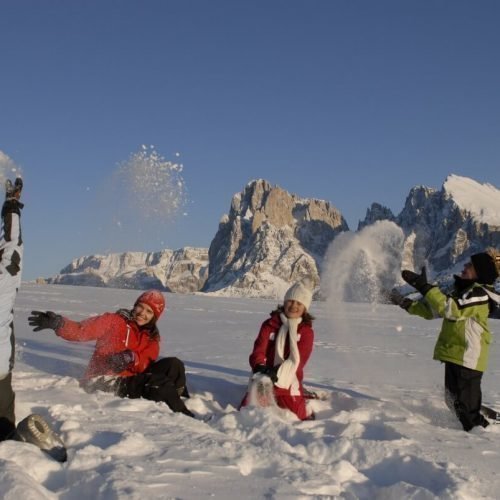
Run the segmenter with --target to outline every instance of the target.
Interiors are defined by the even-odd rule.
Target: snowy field
[[[88,395],[79,388],[77,381],[92,351],[92,345],[71,343],[57,338],[51,331],[32,333],[26,320],[31,309],[54,310],[77,320],[134,303],[137,291],[25,284],[18,295],[16,310],[17,360],[14,381],[17,397],[17,419],[39,412],[51,422],[67,443],[69,459],[64,465],[53,461],[31,444],[0,442],[0,498],[5,499],[118,499],[275,498],[418,499],[443,498],[463,499],[498,498],[500,487],[500,424],[464,433],[443,403],[443,366],[430,359],[440,322],[411,317],[395,306],[349,303],[332,310],[323,303],[313,303],[316,337],[314,353],[305,371],[308,387],[328,392],[328,400],[311,402],[318,420],[302,422],[257,409],[236,410],[249,378],[248,356],[261,323],[276,305],[276,301],[167,294],[168,308],[160,323],[163,356],[178,356],[186,362],[191,398],[186,405],[201,418],[196,420],[171,412],[166,406],[143,400],[121,400],[109,394]],[[497,339],[492,346],[490,368],[483,379],[484,401],[500,405],[500,351]],[[500,321],[492,321],[494,335],[500,334]]]

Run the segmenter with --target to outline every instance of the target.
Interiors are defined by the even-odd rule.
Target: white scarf
[[[278,380],[275,384],[278,388],[290,389],[290,393],[295,396],[300,394],[300,385],[296,375],[296,372],[300,362],[300,355],[297,343],[298,339],[297,329],[303,318],[288,318],[282,312],[280,316],[282,323],[276,339],[274,362],[274,366],[281,365],[277,373]],[[289,341],[289,357],[285,361],[284,357],[285,343],[288,335]]]

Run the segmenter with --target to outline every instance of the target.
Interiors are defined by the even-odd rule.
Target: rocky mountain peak
[[[229,214],[221,219],[218,231],[213,240],[209,250],[209,276],[204,291],[216,291],[224,289],[232,292],[250,288],[259,296],[269,296],[280,295],[291,282],[309,276],[317,285],[319,281],[318,268],[329,244],[338,232],[348,230],[347,224],[339,211],[329,203],[322,200],[302,198],[290,193],[278,186],[273,186],[265,180],[259,179],[248,183],[242,192],[234,195],[232,199]]]
[[[385,220],[394,221],[395,217],[392,211],[388,208],[378,203],[373,202],[371,207],[367,209],[365,218],[363,221],[359,221],[358,226],[358,230],[360,230],[364,227],[372,224],[380,220]]]
[[[376,212],[382,219],[393,220],[402,228],[405,236],[403,267],[418,269],[423,265],[427,265],[438,276],[458,271],[464,261],[473,253],[479,252],[490,246],[500,246],[500,190],[489,184],[482,184],[472,179],[452,174],[448,176],[440,190],[423,186],[418,186],[411,189],[406,199],[404,208],[395,219],[390,219],[390,213]],[[373,217],[372,211],[367,211],[367,217],[359,225],[369,225]]]

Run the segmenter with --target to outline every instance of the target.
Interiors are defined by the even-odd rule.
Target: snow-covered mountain
[[[74,260],[57,275],[48,279],[48,283],[74,285],[101,286],[120,288],[129,288],[142,289],[155,288],[167,291],[182,293],[197,291],[202,287],[207,278],[208,266],[208,252],[206,248],[185,247],[174,251],[169,249],[158,252],[131,252],[86,256]]]
[[[368,209],[365,220],[359,223],[359,229],[378,220],[392,220],[402,228],[405,236],[403,266],[418,269],[423,265],[430,267],[435,275],[443,277],[457,271],[471,254],[482,251],[489,246],[500,246],[500,190],[490,184],[482,184],[472,179],[455,175],[449,175],[440,190],[422,186],[415,187],[411,190],[401,213],[397,217],[387,208],[375,203]]]
[[[307,276],[311,278],[315,284],[319,285],[319,269],[328,246],[337,234],[348,229],[347,224],[339,211],[329,203],[321,200],[301,198],[263,180],[254,180],[247,185],[242,192],[235,195],[232,200],[229,214],[223,216],[209,250],[209,274],[203,290],[231,295],[238,295],[268,297],[281,297],[290,283]]]
[[[229,213],[223,216],[209,249],[186,247],[176,251],[168,250],[153,253],[131,252],[116,254],[87,256],[76,259],[56,276],[49,279],[49,283],[143,289],[153,287],[181,293],[199,291],[238,296],[281,297],[289,284],[307,275],[311,277],[316,285],[320,285],[320,275],[326,250],[337,235],[349,229],[340,211],[326,201],[301,198],[263,180],[254,180],[232,198]],[[482,184],[472,179],[450,174],[440,190],[419,185],[412,189],[400,214],[396,216],[387,208],[377,203],[372,204],[364,220],[359,223],[358,230],[381,220],[392,221],[402,228],[404,235],[403,267],[417,269],[426,264],[434,278],[444,279],[460,269],[465,259],[488,246],[500,246],[500,190],[489,184]]]

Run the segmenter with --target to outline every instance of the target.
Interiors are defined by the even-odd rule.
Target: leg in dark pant
[[[150,366],[147,371],[152,374],[151,380],[149,382],[150,385],[158,381],[162,381],[165,379],[171,381],[174,385],[179,395],[187,394],[186,385],[185,367],[182,361],[174,357],[167,358],[164,358],[157,361]]]
[[[15,425],[15,394],[12,388],[12,375],[10,372],[4,379],[0,380],[0,441],[7,439],[13,435],[16,428]]]
[[[14,366],[15,350],[14,323],[13,322],[9,324],[11,333],[10,335],[11,351],[9,369],[10,371],[7,376],[0,381],[0,441],[14,437],[16,428],[15,423],[15,394],[12,387],[12,370]]]
[[[122,397],[137,398],[142,397],[153,401],[164,402],[175,412],[181,412],[192,417],[193,415],[186,407],[180,396],[183,392],[186,386],[186,381],[184,365],[178,358],[170,357],[172,358],[164,358],[150,365],[145,373],[130,377],[124,378],[121,382],[116,394]]]
[[[482,395],[481,390],[481,386],[482,372],[463,367],[452,363],[445,363],[445,399],[448,406],[457,416],[465,431],[469,431],[475,426],[481,426],[485,427],[489,424],[480,412]]]

